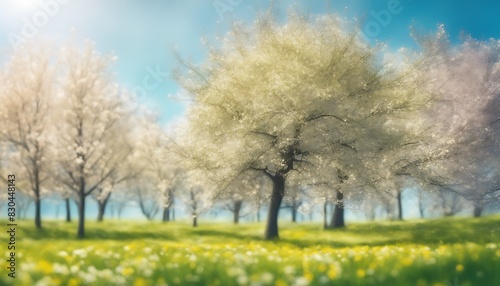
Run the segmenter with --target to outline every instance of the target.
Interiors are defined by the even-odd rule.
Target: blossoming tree
[[[120,89],[111,80],[108,67],[112,59],[102,56],[95,51],[92,43],[87,42],[82,50],[75,48],[68,48],[63,51],[64,75],[62,82],[63,89],[60,104],[63,111],[61,121],[58,127],[57,164],[57,180],[74,193],[78,203],[78,211],[79,215],[77,236],[82,239],[85,235],[85,201],[87,197],[99,188],[105,187],[105,182],[118,173],[120,164],[130,155],[130,145],[127,130],[129,130],[127,125],[128,111],[125,105],[124,98],[120,96]]]
[[[423,179],[433,185],[461,195],[472,201],[475,207],[474,216],[479,216],[483,208],[490,204],[499,202],[500,194],[498,187],[498,180],[500,172],[500,121],[498,117],[500,108],[500,44],[497,40],[477,41],[467,36],[459,46],[453,47],[449,44],[446,32],[441,25],[437,38],[427,42],[427,48],[431,44],[437,48],[429,51],[437,63],[424,74],[429,78],[428,86],[436,95],[435,104],[423,115],[433,127],[433,146],[445,151],[444,155],[434,160],[430,160],[424,164]]]
[[[377,49],[371,48],[364,42],[359,31],[347,28],[345,23],[332,15],[311,19],[298,15],[291,15],[286,23],[282,25],[267,17],[262,17],[251,27],[236,25],[219,47],[211,47],[206,62],[198,66],[181,60],[181,65],[187,68],[178,79],[192,96],[193,101],[187,113],[188,123],[181,149],[192,169],[199,170],[201,175],[196,180],[204,180],[204,184],[214,198],[226,191],[231,182],[248,172],[260,172],[269,178],[272,183],[265,238],[269,239],[278,238],[278,213],[288,184],[286,179],[292,174],[307,180],[318,175],[324,177],[331,173],[332,180],[338,167],[354,179],[368,172],[366,161],[375,160],[374,154],[398,141],[402,128],[384,126],[388,115],[406,112],[416,107],[419,98],[412,88],[405,88],[405,78],[382,63]]]
[[[42,45],[19,46],[2,71],[0,86],[0,99],[2,103],[0,107],[0,139],[8,145],[15,154],[11,154],[9,162],[12,168],[19,170],[17,174],[20,179],[24,178],[26,196],[33,198],[35,205],[35,224],[37,228],[42,228],[41,215],[41,207],[42,191],[50,175],[52,158],[51,154],[53,126],[53,119],[51,115],[55,96],[55,65],[48,48]]]

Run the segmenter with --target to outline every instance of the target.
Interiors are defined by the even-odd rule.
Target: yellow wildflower
[[[37,266],[38,270],[42,272],[43,274],[47,275],[51,273],[53,269],[51,264],[48,262],[44,260],[38,262]]]
[[[307,270],[304,274],[304,278],[308,281],[311,282],[314,278],[314,276],[312,272],[308,271]]]
[[[80,279],[78,278],[73,277],[69,279],[68,282],[68,286],[76,286],[80,285]]]
[[[327,274],[328,278],[332,280],[336,278],[337,276],[337,271],[335,267],[330,267],[328,272]]]
[[[146,286],[147,284],[145,279],[141,277],[139,277],[135,279],[133,285],[136,286]]]
[[[405,266],[409,266],[413,263],[413,259],[408,257],[403,259],[402,258],[401,264]]]
[[[129,276],[133,274],[134,273],[134,269],[130,267],[127,267],[122,270],[122,275],[127,276]]]

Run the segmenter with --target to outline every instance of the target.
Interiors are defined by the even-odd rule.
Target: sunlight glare
[[[41,0],[12,0],[11,2],[10,0],[13,9],[19,11],[24,11],[31,10],[37,7],[40,1]]]

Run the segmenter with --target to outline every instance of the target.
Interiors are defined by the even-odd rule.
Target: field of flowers
[[[500,217],[494,216],[481,219],[447,219],[427,221],[356,224],[340,231],[323,231],[320,226],[313,224],[283,224],[281,234],[282,240],[274,242],[261,241],[259,237],[263,226],[258,224],[244,224],[237,226],[226,224],[210,224],[194,229],[183,223],[162,224],[158,223],[122,222],[88,223],[88,239],[81,241],[73,239],[75,225],[58,222],[46,222],[42,232],[35,231],[30,222],[25,222],[18,230],[18,263],[15,279],[8,277],[4,265],[0,285],[446,285],[500,285]],[[2,241],[6,241],[6,235],[2,234]]]

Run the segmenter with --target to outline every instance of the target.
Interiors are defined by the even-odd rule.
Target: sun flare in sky
[[[37,7],[40,3],[42,1],[38,0],[10,0],[12,9],[20,12],[32,10]]]

